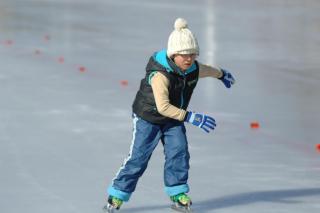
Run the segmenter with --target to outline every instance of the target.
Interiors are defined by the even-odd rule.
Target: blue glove
[[[217,78],[222,81],[225,86],[225,87],[230,88],[232,84],[233,85],[235,82],[235,80],[231,73],[230,73],[227,71],[223,69],[221,69],[221,70],[223,74],[221,78]]]
[[[188,111],[186,116],[185,118],[185,122],[187,122],[199,127],[208,133],[209,133],[210,130],[214,130],[214,129],[216,126],[215,120],[211,117],[206,115],[192,112]]]

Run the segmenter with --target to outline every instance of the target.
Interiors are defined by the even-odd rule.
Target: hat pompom
[[[167,55],[170,59],[173,55],[178,54],[194,54],[199,55],[199,48],[196,37],[193,34],[188,27],[188,24],[186,20],[182,18],[177,18],[174,23],[174,29],[171,33],[168,40],[167,51]]]
[[[182,18],[177,18],[174,24],[175,31],[176,30],[180,30],[188,27],[188,24],[186,20]]]

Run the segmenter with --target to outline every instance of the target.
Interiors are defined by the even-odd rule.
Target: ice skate
[[[108,197],[108,202],[103,208],[104,212],[109,213],[113,213],[119,210],[123,202],[121,199],[111,196]]]
[[[184,193],[179,194],[174,196],[171,196],[170,198],[173,203],[171,206],[171,210],[172,209],[179,212],[189,213],[193,212],[191,208],[192,202],[189,196]]]

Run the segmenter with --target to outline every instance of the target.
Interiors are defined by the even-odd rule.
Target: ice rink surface
[[[320,152],[315,148],[319,144],[320,114],[319,110],[320,100],[320,26],[320,2],[316,0],[255,0],[199,1],[101,0],[0,0],[0,213],[85,213],[102,212],[105,191],[129,151],[131,140],[131,106],[148,58],[153,52],[165,48],[169,34],[173,29],[173,22],[178,17],[186,18],[192,31],[197,35],[201,50],[199,61],[223,67],[233,73],[238,83],[229,91],[216,79],[201,80],[193,96],[189,109],[210,114],[217,120],[217,129],[208,135],[197,128],[187,125],[191,157],[190,184],[194,210],[198,213],[320,213]],[[156,213],[171,212],[162,179],[164,158],[161,143],[153,155],[148,167],[129,203],[124,204],[121,213]],[[250,129],[250,122],[259,121],[260,129]]]

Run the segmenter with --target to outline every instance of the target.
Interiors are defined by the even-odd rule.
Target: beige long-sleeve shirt
[[[186,111],[186,110],[181,109],[171,104],[170,105],[169,96],[169,81],[161,72],[157,72],[152,78],[150,83],[152,88],[156,104],[157,109],[160,114],[166,117],[167,117],[181,121],[183,121],[187,112]],[[199,78],[210,77],[216,78],[220,78],[222,75],[221,69],[217,68],[199,63]]]

